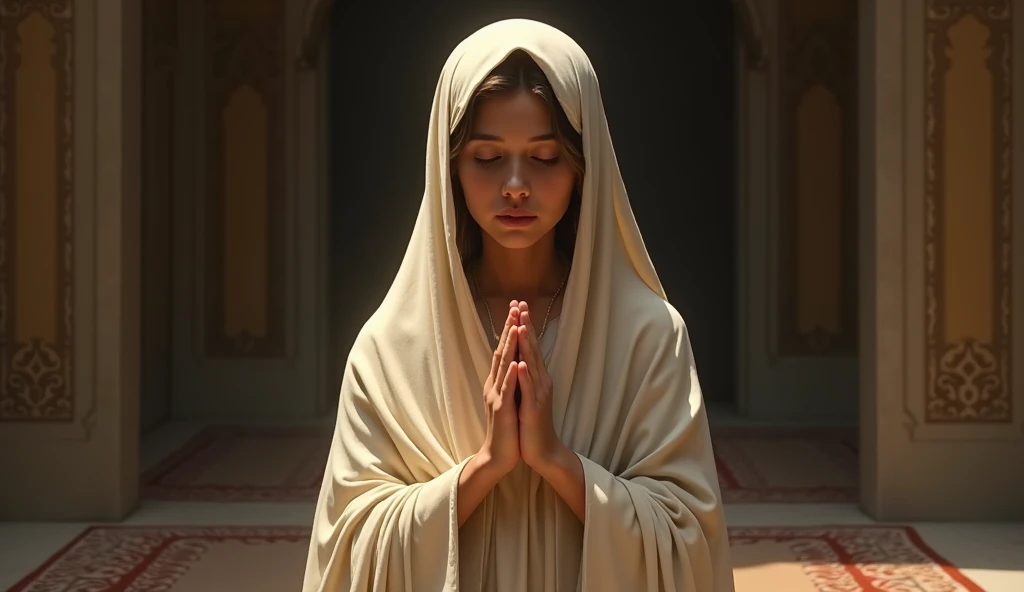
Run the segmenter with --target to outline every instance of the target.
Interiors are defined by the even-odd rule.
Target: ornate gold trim
[[[0,88],[0,158],[4,173],[0,180],[0,421],[73,421],[75,411],[73,385],[74,292],[73,261],[73,227],[74,29],[72,0],[1,0],[0,5],[0,25],[3,41],[0,45],[1,82]],[[25,17],[36,11],[51,23],[55,30],[52,63],[57,72],[58,96],[54,117],[58,134],[56,139],[59,177],[56,181],[58,208],[54,223],[59,230],[57,297],[57,339],[55,344],[34,340],[27,343],[14,341],[14,320],[18,314],[12,297],[15,233],[29,230],[13,228],[15,173],[13,147],[14,131],[18,121],[11,98],[18,66],[18,27]]]
[[[1012,421],[1011,348],[1012,157],[1012,16],[1010,0],[928,0],[926,4],[925,189],[925,282],[926,368],[925,421],[932,423],[1003,423]],[[992,249],[995,277],[991,344],[971,340],[952,344],[946,340],[942,313],[944,270],[943,162],[945,97],[943,89],[949,62],[946,52],[949,28],[970,13],[989,28],[991,53],[989,61],[994,83],[993,128],[993,194],[987,197],[993,201],[995,239]]]
[[[205,355],[213,357],[278,357],[286,355],[286,266],[285,165],[286,161],[285,44],[285,1],[271,0],[272,13],[265,18],[232,18],[218,10],[219,2],[205,2],[210,56],[206,72],[206,95],[209,130],[206,213],[205,290]],[[246,84],[260,94],[268,115],[267,202],[267,259],[265,263],[268,274],[266,302],[268,307],[267,335],[224,335],[224,300],[223,277],[224,237],[223,229],[224,185],[223,173],[224,107],[234,91]]]
[[[858,37],[857,1],[846,0],[841,16],[798,23],[790,10],[791,0],[781,0],[779,6],[779,33],[781,41],[778,60],[780,76],[779,128],[778,267],[777,303],[778,329],[777,347],[781,356],[834,357],[856,356],[858,345],[858,174],[857,165],[858,91],[857,41]],[[842,175],[840,256],[841,274],[840,331],[828,331],[820,327],[810,332],[800,332],[798,325],[798,278],[797,263],[800,246],[797,240],[797,171],[796,117],[799,104],[805,93],[817,84],[825,87],[835,96],[842,111]]]

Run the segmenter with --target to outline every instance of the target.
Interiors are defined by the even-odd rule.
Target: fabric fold
[[[633,356],[651,363],[632,390],[636,394],[616,431],[620,436],[594,451],[610,459],[609,469],[578,452],[586,477],[587,507],[580,575],[582,590],[678,590],[715,591],[732,589],[731,564],[720,559],[729,555],[719,484],[707,478],[707,467],[714,463],[706,413],[701,400],[695,364],[683,319],[668,305],[661,315],[653,315],[639,326],[648,338],[637,342],[651,347],[634,350]]]
[[[605,590],[719,592],[733,591],[728,541],[705,408],[685,323],[667,299],[636,224],[616,159],[594,68],[582,49],[564,33],[542,23],[517,18],[488,25],[459,44],[444,65],[435,92],[429,124],[423,197],[410,241],[391,288],[350,351],[340,391],[336,430],[315,514],[303,592],[378,591],[601,592]],[[563,444],[580,456],[586,479],[587,512],[583,524],[546,481],[523,463],[500,481],[460,529],[457,522],[458,477],[485,439],[485,417],[482,392],[493,354],[457,248],[449,139],[481,81],[511,53],[525,51],[540,67],[572,126],[581,134],[587,171],[582,183],[576,242],[555,334],[546,347],[546,367],[553,384],[553,426]]]
[[[317,508],[303,586],[303,591],[377,590],[402,591],[455,589],[458,580],[459,530],[457,514],[459,478],[471,455],[448,466],[432,466],[419,454],[411,455],[401,447],[393,412],[381,415],[395,404],[381,398],[382,391],[364,390],[360,359],[354,358],[349,364],[343,379],[348,387],[342,399]],[[366,337],[360,334],[357,344]]]

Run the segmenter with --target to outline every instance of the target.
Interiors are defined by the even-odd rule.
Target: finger
[[[527,317],[528,334],[531,347],[535,353],[536,358],[535,367],[536,371],[539,372],[543,369],[541,362],[542,351],[540,341],[540,334],[532,322],[532,314]]]
[[[534,384],[530,369],[530,365],[525,362],[518,362],[518,380],[522,396],[522,406],[528,405],[535,406],[536,402]]]
[[[535,355],[536,353],[530,342],[529,333],[528,329],[524,326],[519,326],[518,330],[519,344],[519,348],[522,353],[521,357],[522,361],[528,362],[528,366],[531,373],[535,372],[538,363]]]
[[[520,328],[516,325],[514,325],[509,328],[509,333],[504,350],[502,358],[501,367],[504,368],[514,361],[516,357],[516,352],[518,351],[519,339],[518,333]]]
[[[539,346],[539,342],[537,341],[538,335],[532,322],[532,314],[530,314],[528,310],[520,314],[520,324],[525,326],[529,329],[529,333],[533,338],[532,344]]]
[[[501,394],[503,401],[506,397],[510,397],[514,396],[516,383],[517,382],[519,365],[514,361],[508,364],[506,374],[505,374],[501,389]]]
[[[498,379],[505,346],[508,336],[510,328],[517,324],[518,315],[513,315],[511,308],[507,315],[504,326],[495,348],[492,360],[492,364],[490,372],[490,377],[493,383]]]
[[[527,302],[523,301],[522,300],[519,304],[520,314],[520,318],[522,318],[523,313],[525,313],[529,311],[529,307]]]
[[[519,326],[518,332],[519,336],[520,347],[523,352],[523,357],[530,362],[530,366],[531,376],[536,379],[537,373],[541,371],[540,348],[539,343],[536,339],[535,332],[532,325],[529,321],[529,313],[525,312],[520,316],[524,324]]]
[[[498,343],[495,344],[495,352],[490,361],[490,379],[494,382],[502,365],[502,356],[505,350],[505,342],[508,338],[509,330],[515,323],[512,319],[512,312],[510,309],[509,312],[505,317],[505,327],[502,328],[502,335],[498,339]]]

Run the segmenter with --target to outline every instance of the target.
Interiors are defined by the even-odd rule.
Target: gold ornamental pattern
[[[1012,161],[1012,19],[1010,0],[928,0],[926,4],[925,189],[925,288],[926,366],[925,421],[933,423],[1003,423],[1012,421],[1011,351]]]
[[[74,318],[73,254],[73,134],[74,26],[71,0],[0,0],[0,154],[0,357],[0,421],[71,421],[74,417],[74,393],[72,389]]]

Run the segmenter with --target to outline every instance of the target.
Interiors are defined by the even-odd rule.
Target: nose
[[[525,167],[520,158],[511,159],[508,169],[508,174],[503,187],[503,195],[509,199],[524,199],[529,196],[530,192],[529,184],[525,172]]]

